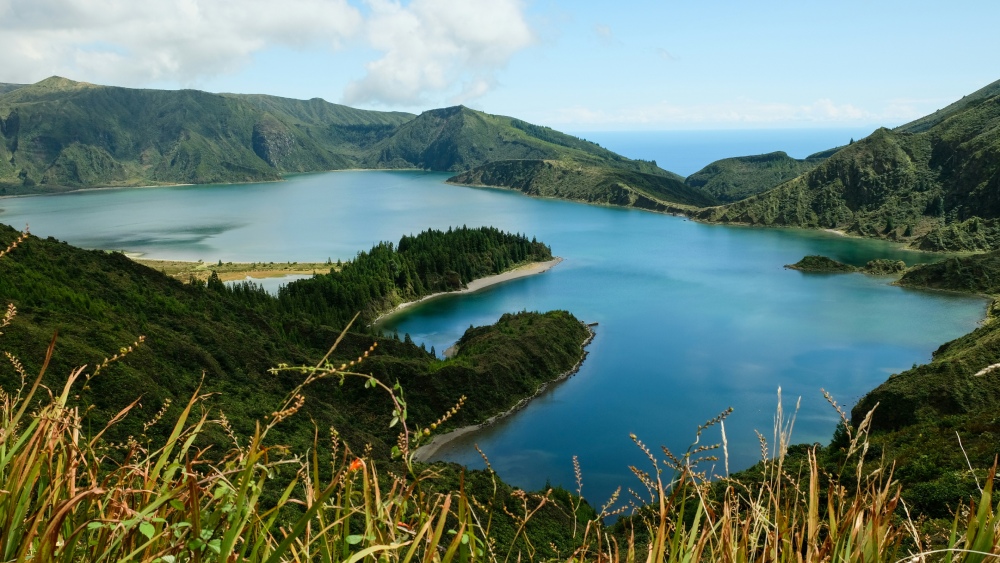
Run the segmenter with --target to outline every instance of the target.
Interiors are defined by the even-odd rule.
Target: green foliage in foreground
[[[985,232],[977,233],[978,224],[949,227],[974,218],[993,220],[1000,217],[1000,143],[1000,87],[996,83],[943,112],[893,130],[880,129],[868,137],[839,150],[816,168],[771,190],[728,205],[699,212],[697,217],[706,221],[763,225],[842,229],[854,234],[911,242],[925,249],[942,250],[973,250],[992,249],[997,242],[997,232],[990,221]]]
[[[759,155],[727,158],[713,162],[685,179],[685,185],[705,191],[721,203],[735,202],[768,190],[811,170],[822,162],[824,158],[794,159],[782,151]]]
[[[496,325],[467,331],[455,360],[441,362],[395,339],[369,348],[365,336],[341,334],[338,345],[322,361],[315,358],[338,333],[307,322],[261,316],[240,297],[216,283],[183,285],[116,255],[78,250],[57,241],[23,237],[3,227],[0,248],[18,241],[12,252],[0,252],[0,298],[13,303],[0,318],[0,347],[8,352],[0,386],[0,551],[7,560],[109,561],[500,561],[557,559],[575,561],[892,561],[939,547],[954,561],[980,561],[976,553],[997,553],[1000,529],[992,498],[992,475],[979,472],[981,491],[962,473],[933,458],[900,464],[906,502],[926,513],[972,498],[979,500],[954,518],[950,534],[930,537],[903,511],[890,471],[871,470],[877,448],[890,449],[867,432],[885,421],[867,416],[843,424],[830,449],[795,448],[800,464],[787,460],[790,427],[779,409],[771,455],[751,478],[734,477],[713,486],[698,466],[720,448],[700,443],[702,431],[721,422],[725,413],[698,429],[694,447],[678,455],[663,449],[663,459],[634,437],[651,466],[632,469],[639,480],[637,503],[620,504],[618,494],[598,511],[563,489],[531,494],[505,486],[491,471],[465,473],[453,467],[425,468],[411,462],[412,451],[434,430],[481,420],[515,395],[531,393],[541,370],[560,370],[578,359],[586,328],[565,312],[505,315]],[[206,345],[220,348],[196,357],[206,363],[275,358],[297,346],[300,357],[261,374],[244,367],[241,384],[226,386],[227,366],[185,386],[186,369],[171,368]],[[97,335],[78,332],[81,327],[110,332],[148,329],[150,336],[99,363],[100,352],[87,348]],[[975,464],[994,443],[984,439],[965,444]],[[164,354],[160,343],[187,339],[191,347],[181,354]],[[603,518],[628,512],[629,517],[606,529]],[[43,345],[54,328],[66,329],[49,347]],[[119,400],[121,406],[102,413],[98,403]],[[139,401],[125,396],[127,389],[146,390]],[[402,456],[402,464],[387,463],[390,448]],[[920,449],[926,456],[928,440],[920,433]],[[263,414],[255,420],[240,405]],[[919,479],[945,467],[936,479]]]
[[[934,354],[931,362],[894,375],[859,401],[852,414],[856,423],[877,404],[872,421],[872,444],[884,457],[897,461],[897,475],[904,486],[904,498],[919,512],[940,517],[946,516],[959,501],[964,502],[978,494],[977,479],[981,485],[985,475],[982,469],[993,464],[998,453],[997,438],[1000,434],[1000,380],[996,366],[1000,361],[1000,323],[996,322],[996,302],[990,306],[990,316],[984,325],[968,334],[941,346]],[[898,282],[905,287],[941,289],[977,293],[997,293],[1000,288],[996,281],[1000,262],[995,251],[987,254],[947,259],[938,263],[917,266],[907,271]]]
[[[409,442],[400,442],[400,428],[414,430],[414,447],[432,425],[437,431],[482,422],[536,392],[542,385],[570,371],[581,359],[589,330],[566,311],[508,314],[490,327],[470,329],[457,356],[441,361],[411,343],[354,333],[343,334],[303,312],[282,312],[277,299],[243,285],[231,290],[217,281],[184,284],[117,254],[82,250],[54,240],[21,237],[9,227],[0,226],[0,249],[19,239],[16,250],[0,260],[0,300],[11,305],[3,322],[3,349],[18,351],[0,367],[0,403],[13,418],[17,401],[43,411],[44,422],[38,429],[62,451],[81,451],[91,465],[77,476],[102,489],[78,504],[89,515],[122,490],[145,486],[149,494],[129,496],[128,502],[164,504],[158,500],[186,489],[196,496],[176,501],[196,510],[201,494],[213,507],[199,525],[213,528],[203,536],[192,520],[171,520],[156,508],[117,527],[88,526],[84,560],[121,558],[135,548],[145,561],[164,553],[140,547],[154,536],[204,558],[241,544],[246,534],[279,532],[271,522],[290,523],[309,511],[289,504],[279,517],[273,510],[287,501],[286,487],[307,478],[311,485],[327,480],[330,491],[347,465],[299,467],[305,454],[325,456],[350,451],[397,473],[401,465],[391,457],[409,452]],[[493,529],[480,537],[518,549],[526,549],[515,514],[522,495],[492,476],[473,473],[464,478],[470,490],[496,490],[490,501],[511,507],[495,515]],[[468,241],[524,240],[488,229],[425,233],[402,242],[417,257],[424,250],[472,251],[462,246]],[[565,529],[571,526],[569,496],[546,500],[547,508],[537,512],[532,529]],[[29,394],[34,373],[45,390],[72,389],[46,408],[43,394]],[[337,550],[354,547],[355,524],[344,523]],[[185,485],[192,471],[203,472],[209,466],[218,470],[217,478]],[[32,544],[14,539],[5,545],[9,554]],[[189,427],[192,405],[208,414]],[[576,545],[545,533],[562,550]],[[0,440],[0,450],[8,446],[14,421]],[[181,465],[153,470],[160,459]],[[234,496],[253,505],[236,511]],[[454,469],[438,469],[454,480],[459,479]],[[481,259],[499,256],[484,246]],[[46,345],[56,332],[58,336],[49,356]],[[571,502],[586,516],[586,505],[575,499]],[[127,517],[105,512],[108,522]],[[146,337],[122,349],[140,333]],[[161,508],[176,513],[176,502]],[[183,521],[196,526],[189,535]],[[60,480],[55,486],[80,486]],[[100,433],[102,441],[87,444]],[[157,485],[155,472],[165,475]],[[394,519],[383,522],[395,530]]]
[[[301,308],[284,308],[280,300],[244,285],[231,289],[217,282],[184,284],[129,260],[121,254],[81,250],[60,242],[30,237],[0,263],[0,298],[17,306],[21,322],[7,332],[5,342],[24,353],[26,369],[37,371],[47,343],[58,330],[60,343],[44,384],[56,389],[74,366],[97,363],[108,354],[144,334],[148,342],[124,364],[117,365],[79,390],[80,399],[92,407],[85,416],[86,425],[101,425],[141,395],[146,409],[115,428],[119,439],[140,434],[142,422],[168,400],[177,408],[199,385],[214,394],[209,403],[223,411],[241,435],[252,434],[254,422],[275,411],[280,399],[303,379],[297,372],[268,373],[270,368],[283,364],[316,364],[345,325],[324,323],[325,309],[339,302],[319,302],[310,309],[303,294],[296,302]],[[379,347],[368,351],[376,336],[348,333],[331,360],[343,364],[367,355],[365,367],[387,385],[402,382],[412,403],[413,421],[427,425],[466,395],[465,408],[450,422],[465,425],[481,421],[535,391],[539,385],[571,369],[581,356],[580,344],[588,337],[586,327],[566,312],[508,315],[491,329],[480,329],[475,335],[490,345],[468,347],[454,358],[442,362],[411,343],[379,338]],[[387,456],[396,439],[383,416],[390,406],[357,385],[320,382],[307,395],[305,409],[320,428],[334,427],[357,449],[370,442],[378,455]],[[517,240],[532,248],[530,240],[486,229],[430,233],[404,238],[404,245],[418,258],[427,250],[465,258],[460,249],[464,241]],[[287,442],[302,445],[311,441],[312,425],[306,416],[276,431]],[[17,373],[0,371],[0,382],[7,390],[17,386]],[[0,244],[5,246],[18,235],[8,227],[0,227]],[[478,257],[496,256],[485,246]]]
[[[78,369],[46,398],[39,384],[47,366],[15,390],[0,392],[0,524],[0,552],[6,561],[269,562],[285,561],[414,562],[536,561],[673,562],[709,561],[748,562],[896,561],[939,553],[956,562],[978,562],[999,553],[1000,519],[994,507],[992,471],[967,513],[955,515],[949,535],[934,544],[908,516],[897,513],[901,504],[889,472],[865,470],[867,421],[854,430],[845,425],[840,463],[828,472],[812,449],[788,455],[789,426],[778,410],[773,458],[761,464],[752,479],[708,483],[698,465],[715,446],[698,446],[677,457],[664,449],[664,459],[633,437],[650,462],[646,469],[632,468],[641,485],[632,512],[609,529],[603,524],[617,498],[597,512],[561,488],[532,495],[506,486],[491,471],[466,473],[450,468],[421,468],[406,455],[426,434],[420,426],[404,426],[398,438],[405,460],[402,470],[385,472],[383,462],[348,448],[335,433],[300,452],[267,445],[274,430],[300,415],[302,392],[324,379],[359,379],[401,408],[402,395],[366,375],[322,362],[317,367],[297,366],[307,375],[269,419],[258,424],[248,438],[233,432],[225,418],[202,408],[205,396],[196,391],[175,416],[159,414],[143,428],[143,434],[119,445],[80,432],[82,411],[74,392],[103,374]],[[214,427],[229,438],[224,455],[213,458],[195,445]],[[162,446],[150,446],[144,431],[163,424],[169,434]],[[17,324],[16,310],[7,309],[0,330]],[[698,433],[721,422],[725,414],[698,428]],[[119,413],[126,419],[135,403]]]

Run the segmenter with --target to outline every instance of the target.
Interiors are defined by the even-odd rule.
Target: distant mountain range
[[[277,180],[287,173],[356,168],[381,169],[420,169],[461,173],[492,165],[505,170],[530,162],[526,172],[533,175],[539,162],[566,172],[547,176],[539,194],[658,209],[716,204],[714,198],[684,185],[682,178],[645,161],[628,159],[587,141],[516,119],[486,114],[460,106],[414,114],[360,110],[315,99],[304,101],[261,95],[214,94],[191,90],[163,91],[100,86],[53,77],[32,85],[0,85],[0,194],[13,195],[102,186],[126,186],[183,183],[251,182]],[[594,190],[579,190],[577,180],[585,175],[596,183]],[[521,189],[495,173],[491,185]],[[466,179],[483,184],[483,173]]]

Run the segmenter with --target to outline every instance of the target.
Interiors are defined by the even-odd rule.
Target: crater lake
[[[693,442],[697,426],[731,406],[735,410],[726,422],[730,471],[745,468],[761,457],[755,428],[770,440],[779,386],[787,414],[801,396],[793,437],[797,443],[828,442],[839,418],[820,393],[825,388],[846,408],[892,374],[928,360],[936,347],[973,329],[985,315],[986,300],[942,293],[908,290],[890,285],[892,278],[807,274],[782,268],[811,253],[858,265],[874,258],[902,259],[909,264],[938,258],[884,242],[849,238],[827,232],[704,225],[676,216],[528,197],[509,191],[445,185],[446,173],[367,171],[299,175],[280,183],[93,190],[62,195],[0,199],[0,221],[85,247],[142,253],[147,258],[214,261],[277,262],[347,260],[376,243],[431,228],[489,225],[539,238],[565,261],[546,273],[515,280],[474,293],[435,298],[388,317],[377,327],[389,334],[397,331],[442,353],[471,325],[490,324],[507,311],[566,309],[587,322],[599,323],[585,363],[577,375],[555,386],[500,423],[450,443],[438,458],[481,467],[484,463],[472,445],[478,444],[502,478],[521,487],[538,488],[549,482],[575,490],[572,456],[578,456],[583,471],[584,495],[599,506],[617,486],[641,488],[627,466],[648,467],[644,456],[628,437],[632,433],[654,447],[661,444],[680,454]],[[701,444],[720,442],[719,426],[701,436]],[[709,469],[718,475],[726,471],[721,460]]]

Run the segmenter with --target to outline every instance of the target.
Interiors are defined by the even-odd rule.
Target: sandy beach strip
[[[535,393],[521,400],[508,410],[489,418],[482,423],[458,428],[443,434],[434,435],[429,442],[418,448],[413,454],[413,461],[420,462],[427,462],[432,458],[443,448],[450,443],[463,436],[489,426],[523,408],[532,400],[540,395],[552,386],[564,381],[577,373],[585,360],[588,354],[585,348],[592,342],[596,334],[592,328],[586,324],[589,335],[581,345],[582,354],[579,360],[571,369],[552,380],[542,384]]]
[[[434,293],[417,300],[403,303],[399,305],[392,310],[379,316],[372,324],[376,324],[385,318],[416,304],[445,295],[454,295],[470,293],[508,281],[545,272],[564,260],[560,257],[556,257],[551,260],[543,262],[537,262],[526,264],[499,274],[476,279],[468,283],[466,288],[454,291]]]

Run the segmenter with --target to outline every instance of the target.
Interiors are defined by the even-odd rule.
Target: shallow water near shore
[[[586,322],[599,322],[589,356],[578,374],[542,394],[526,408],[496,425],[451,442],[440,458],[482,467],[482,461],[471,445],[479,444],[503,478],[522,487],[539,488],[547,481],[575,490],[571,457],[578,454],[584,474],[584,494],[599,505],[618,485],[638,487],[627,466],[646,467],[644,457],[627,436],[632,432],[648,444],[683,453],[699,425],[732,405],[735,410],[727,422],[731,469],[747,467],[760,456],[755,427],[770,439],[777,387],[782,387],[787,412],[803,397],[794,435],[798,442],[828,442],[838,417],[819,393],[823,387],[848,406],[890,375],[926,360],[939,345],[973,329],[986,311],[983,299],[903,289],[889,285],[891,279],[851,275],[811,275],[782,268],[810,253],[858,265],[874,258],[897,258],[912,263],[936,258],[878,241],[852,239],[823,232],[702,225],[679,217],[527,197],[507,191],[444,185],[447,175],[415,172],[341,172],[297,176],[283,183],[110,190],[3,200],[1,221],[86,247],[140,251],[150,258],[216,261],[344,261],[375,243],[430,228],[490,225],[535,236],[565,260],[548,272],[511,281],[470,294],[441,297],[406,309],[380,325],[443,353],[470,324],[489,324],[507,311],[567,309]],[[717,428],[703,435],[702,443],[720,440]]]

